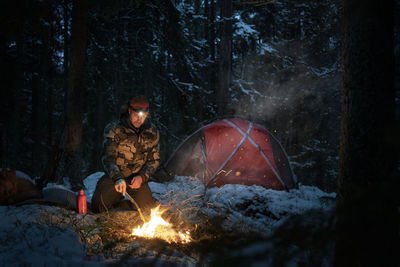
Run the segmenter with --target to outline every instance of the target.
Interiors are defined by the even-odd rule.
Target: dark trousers
[[[106,175],[104,175],[97,183],[95,191],[93,195],[91,204],[91,208],[93,212],[104,212],[113,208],[120,206],[125,203],[124,207],[128,209],[136,210],[136,207],[132,203],[122,200],[124,199],[121,193],[117,192],[115,189],[113,180]],[[133,197],[136,202],[143,211],[146,211],[154,208],[157,202],[153,197],[149,187],[147,183],[143,183],[139,189],[132,189],[127,185],[126,191],[129,195]]]

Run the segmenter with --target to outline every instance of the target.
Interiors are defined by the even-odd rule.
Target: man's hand
[[[117,184],[115,184],[115,190],[120,193],[124,196],[125,196],[126,190],[126,183],[123,179],[121,182],[117,182]]]
[[[133,189],[137,189],[140,188],[143,181],[143,178],[140,176],[136,176],[132,178],[131,182],[132,183],[128,185],[128,186]]]

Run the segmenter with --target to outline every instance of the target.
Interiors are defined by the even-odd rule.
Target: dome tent
[[[182,176],[195,176],[203,181],[208,187],[219,186],[226,184],[258,185],[268,188],[279,190],[287,190],[297,186],[296,180],[285,152],[277,139],[273,136],[264,128],[246,120],[235,118],[217,121],[202,127],[185,139],[177,148],[165,165],[167,172]]]

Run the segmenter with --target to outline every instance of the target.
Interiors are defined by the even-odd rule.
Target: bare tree
[[[222,21],[221,38],[220,50],[219,67],[219,78],[218,87],[216,91],[217,102],[217,112],[220,117],[223,116],[226,111],[226,106],[228,90],[230,86],[231,82],[232,44],[232,0],[221,0],[221,17]]]
[[[82,89],[81,85],[82,77],[86,55],[87,39],[87,28],[88,6],[88,0],[73,0],[72,16],[71,43],[71,63],[68,76],[67,102],[66,117],[66,124],[64,132],[64,147],[66,155],[67,168],[66,169],[72,181],[75,185],[81,182],[81,178],[77,176],[79,172],[79,168],[71,167],[81,160],[75,157],[82,142],[83,117],[82,98]]]

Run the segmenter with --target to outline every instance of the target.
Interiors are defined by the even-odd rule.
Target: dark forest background
[[[162,162],[166,161],[178,144],[188,135],[201,126],[220,118],[239,117],[251,120],[269,129],[280,141],[288,154],[299,182],[318,186],[326,191],[336,191],[338,171],[340,122],[341,118],[341,39],[340,35],[342,2],[338,0],[312,1],[297,0],[265,1],[200,0],[134,1],[94,1],[50,0],[36,1],[5,1],[1,11],[0,59],[1,75],[0,160],[2,164],[22,170],[34,177],[45,177],[60,181],[67,176],[77,183],[91,173],[102,170],[100,159],[105,124],[118,119],[120,107],[136,94],[145,94],[151,101],[151,119],[161,133]],[[395,7],[396,107],[399,118],[400,92],[399,0]]]

